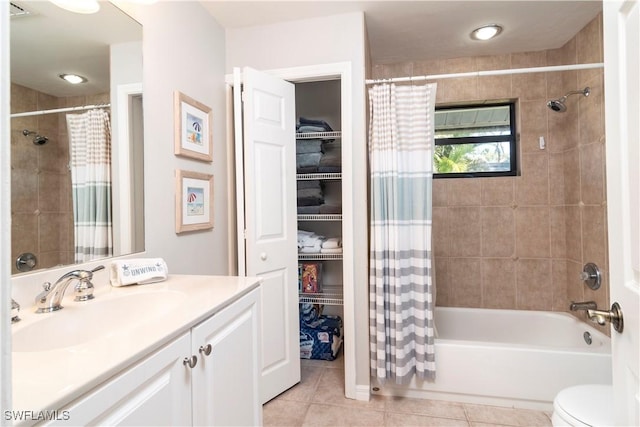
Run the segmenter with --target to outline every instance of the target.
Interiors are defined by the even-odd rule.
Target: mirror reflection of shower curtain
[[[113,249],[111,191],[111,133],[109,115],[104,109],[94,109],[81,114],[70,114],[66,115],[70,146],[70,161],[72,185],[74,220],[75,262],[83,262],[112,255]]]

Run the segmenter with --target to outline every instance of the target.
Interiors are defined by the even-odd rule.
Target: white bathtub
[[[375,393],[379,394],[437,399],[551,411],[554,397],[562,389],[571,385],[591,383],[611,383],[611,367],[610,338],[588,325],[565,313],[550,312],[438,307],[436,311],[436,326],[438,334],[436,341],[436,382],[421,382],[415,380],[407,386],[373,384]],[[583,336],[586,331],[591,335],[592,343],[587,345]]]

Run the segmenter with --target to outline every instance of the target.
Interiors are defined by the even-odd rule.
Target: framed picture
[[[176,233],[200,230],[213,229],[213,175],[181,170],[176,170]]]
[[[212,149],[213,145],[212,134],[212,110],[205,105],[185,95],[178,91],[174,91],[174,98],[175,154],[181,156],[211,162],[213,159]]]

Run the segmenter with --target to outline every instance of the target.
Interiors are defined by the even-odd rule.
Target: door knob
[[[268,256],[267,257],[267,253],[263,252],[260,255],[260,259],[264,261],[266,260]]]
[[[611,322],[613,327],[617,332],[622,333],[624,325],[623,321],[623,317],[621,309],[618,303],[614,302],[611,307],[611,310],[608,311],[591,309],[587,310],[587,315],[591,321],[600,325],[605,325],[607,321]]]

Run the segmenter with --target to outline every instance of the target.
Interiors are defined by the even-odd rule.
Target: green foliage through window
[[[515,118],[514,103],[505,104],[474,106],[436,109],[435,126],[435,136],[436,146],[434,152],[434,167],[435,177],[467,177],[516,175],[516,145]]]

